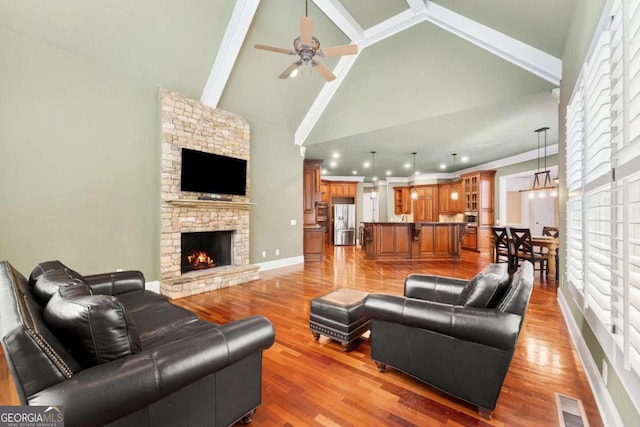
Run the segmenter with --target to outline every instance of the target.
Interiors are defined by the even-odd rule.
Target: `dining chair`
[[[494,244],[494,263],[507,262],[508,264],[508,269],[512,271],[513,259],[513,255],[512,246],[509,240],[508,230],[507,227],[492,227],[492,231]]]
[[[545,236],[553,237],[554,238],[558,238],[559,236],[559,230],[557,227],[545,226],[544,226],[542,231],[542,235]]]
[[[556,227],[544,226],[542,231],[542,235],[551,237],[556,238],[560,237],[559,236],[559,229]],[[556,267],[556,280],[560,279],[559,278],[559,260],[558,251],[557,247],[555,251]]]
[[[530,228],[518,228],[510,227],[510,231],[514,245],[514,251],[513,255],[514,259],[513,268],[517,268],[520,264],[520,260],[528,260],[535,266],[537,262],[542,276],[549,273],[549,265],[548,260],[552,254],[535,252],[532,240]]]

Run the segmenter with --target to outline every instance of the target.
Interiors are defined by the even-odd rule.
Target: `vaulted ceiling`
[[[354,170],[370,179],[371,171],[362,167],[374,150],[377,176],[389,170],[393,176],[406,176],[411,172],[402,166],[412,160],[410,152],[418,152],[417,167],[421,172],[437,172],[441,163],[451,164],[452,152],[470,158],[467,164],[458,167],[469,167],[537,148],[535,129],[549,125],[548,144],[557,142],[557,100],[551,91],[558,86],[565,38],[575,0],[485,0],[479,1],[457,0],[309,0],[309,17],[314,21],[314,34],[324,47],[354,43],[359,46],[359,55],[322,60],[339,78],[328,84],[309,67],[302,67],[300,76],[283,80],[276,77],[293,62],[293,57],[254,49],[256,42],[288,48],[299,33],[298,20],[305,12],[305,0],[183,0],[140,0],[134,1],[62,0],[54,2],[24,1],[0,4],[0,28],[51,44],[60,49],[83,56],[118,75],[132,76],[148,85],[166,87],[245,117],[251,123],[266,123],[286,129],[293,135],[290,143],[306,147],[306,158],[324,159],[328,175],[351,175]],[[328,164],[338,152],[335,168]]]

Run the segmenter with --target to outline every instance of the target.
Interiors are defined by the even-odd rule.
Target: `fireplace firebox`
[[[196,270],[201,270],[223,266],[231,265],[232,261],[232,239],[233,231],[213,231],[209,232],[189,232],[181,233],[181,274]]]

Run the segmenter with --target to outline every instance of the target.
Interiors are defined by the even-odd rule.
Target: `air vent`
[[[584,410],[581,400],[568,396],[557,393],[555,393],[560,427],[589,427],[589,423]]]

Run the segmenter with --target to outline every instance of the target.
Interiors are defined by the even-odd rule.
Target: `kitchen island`
[[[466,223],[457,222],[363,222],[364,230],[364,247],[366,259],[381,260],[439,260],[458,259],[460,255],[461,242]]]

